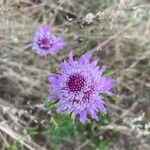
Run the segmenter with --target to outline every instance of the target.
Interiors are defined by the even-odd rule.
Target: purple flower
[[[59,100],[58,103],[57,112],[68,112],[73,114],[74,116],[79,115],[80,119],[80,120],[83,124],[87,119],[87,115],[91,116],[91,118],[98,120],[97,112],[102,112],[106,114],[105,102],[102,100],[102,96],[100,96],[100,93],[104,93],[109,95],[111,96],[112,94],[110,90],[111,90],[113,84],[112,83],[112,79],[108,77],[103,77],[102,74],[105,70],[105,67],[101,67],[97,66],[97,60],[95,61],[90,62],[91,56],[93,56],[89,53],[87,53],[81,56],[78,61],[74,61],[72,51],[69,55],[69,62],[64,61],[61,65],[60,73],[58,74],[54,74],[50,75],[48,79],[51,84],[51,88],[48,90],[54,94],[53,96],[49,96],[50,101],[51,100]]]
[[[41,56],[45,56],[50,54],[51,55],[55,55],[58,51],[64,47],[64,40],[60,37],[56,37],[51,31],[49,27],[50,26],[45,26],[42,28],[38,28],[36,31],[33,41],[32,48],[35,52]]]

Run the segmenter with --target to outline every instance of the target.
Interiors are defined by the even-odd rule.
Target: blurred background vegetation
[[[150,71],[150,0],[0,0],[0,99],[0,149],[5,150],[49,150],[53,149],[70,150],[139,150],[149,150],[150,144],[150,95],[149,91],[150,87],[149,77]],[[99,59],[99,65],[105,64],[109,70],[105,75],[110,75],[115,79],[116,83],[114,90],[116,97],[111,98],[105,97],[108,115],[99,114],[100,122],[90,121],[83,125],[76,119],[71,118],[69,114],[57,114],[53,103],[47,101],[48,91],[49,85],[46,77],[52,72],[57,72],[61,61],[67,58],[68,53],[71,49],[77,58],[82,54],[88,51],[92,51],[94,55],[94,59]],[[31,46],[33,36],[36,28],[46,24],[50,25],[55,33],[65,38],[66,46],[56,57],[40,57],[32,51]]]

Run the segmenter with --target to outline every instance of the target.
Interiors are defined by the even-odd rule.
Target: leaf
[[[110,70],[106,70],[103,74],[103,76],[110,76],[114,74],[115,72],[115,70],[111,69]]]
[[[114,103],[117,101],[118,101],[118,97],[116,96],[111,96],[110,99],[111,102]]]

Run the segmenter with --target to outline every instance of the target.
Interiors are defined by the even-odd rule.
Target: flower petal
[[[106,93],[112,88],[113,84],[113,80],[111,78],[107,77],[102,77],[100,81],[101,82],[100,87],[100,93]]]
[[[72,50],[69,54],[69,58],[70,62],[71,62],[75,61],[73,59],[73,54]]]
[[[81,123],[85,123],[86,119],[87,119],[87,115],[86,110],[85,112],[84,110],[80,112],[80,121]]]
[[[57,74],[53,74],[48,76],[48,81],[51,83],[55,84],[56,83],[57,84],[58,83],[58,79],[59,79]]]
[[[56,96],[48,96],[48,100],[53,101],[59,100],[58,99],[58,97]]]
[[[106,66],[102,66],[99,71],[99,72],[101,76],[106,69]]]
[[[91,117],[97,121],[99,120],[99,119],[95,111],[91,110],[90,113]]]
[[[86,64],[89,63],[90,59],[91,59],[92,55],[91,53],[87,53],[83,55],[79,58],[78,62],[82,64]]]
[[[41,56],[51,55],[55,55],[59,50],[63,49],[64,45],[65,45],[64,42],[63,38],[55,36],[51,31],[50,27],[47,25],[36,29],[35,35],[33,39],[32,45],[32,49],[38,54]],[[47,42],[45,44],[45,38]]]

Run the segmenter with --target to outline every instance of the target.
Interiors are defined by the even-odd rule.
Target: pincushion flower
[[[38,54],[41,56],[51,55],[55,55],[59,50],[63,49],[64,45],[64,41],[63,38],[59,37],[57,37],[54,35],[49,27],[50,26],[46,26],[38,28],[37,27],[36,31],[33,41],[32,45],[32,49]]]
[[[55,95],[49,97],[50,100],[58,100],[57,107],[57,112],[67,112],[71,113],[75,116],[79,116],[81,122],[84,123],[86,120],[88,115],[89,116],[98,121],[99,117],[98,119],[97,113],[100,112],[106,114],[105,102],[103,100],[101,95],[99,94],[103,93],[107,94],[111,96],[112,94],[110,90],[111,90],[113,83],[111,78],[102,76],[102,74],[105,70],[105,67],[101,67],[97,66],[97,60],[95,61],[90,61],[92,56],[89,52],[81,56],[77,61],[73,59],[73,56],[72,51],[69,55],[69,60],[68,62],[64,61],[61,65],[60,71],[58,74],[54,74],[50,75],[48,79],[51,84],[51,88],[48,90]]]

